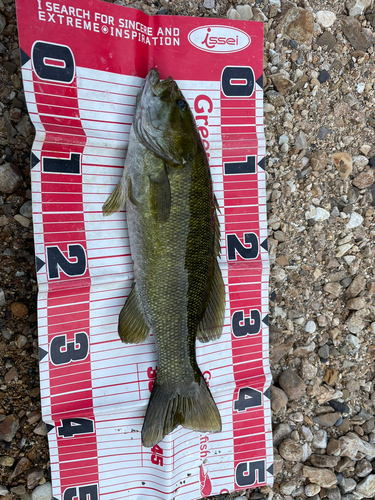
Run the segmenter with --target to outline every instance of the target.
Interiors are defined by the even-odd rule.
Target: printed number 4
[[[74,436],[80,434],[86,434],[94,432],[94,423],[92,420],[84,418],[72,418],[68,419],[62,419],[61,421],[62,425],[58,427],[58,435],[65,438]]]

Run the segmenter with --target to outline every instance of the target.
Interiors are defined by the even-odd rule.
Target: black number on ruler
[[[39,41],[34,43],[32,50],[32,59],[35,72],[39,78],[46,80],[50,80],[58,82],[69,83],[73,82],[75,71],[75,64],[73,54],[70,48],[66,46],[45,42]]]
[[[255,156],[246,156],[246,162],[224,162],[224,171],[225,175],[248,174],[252,174],[256,173],[256,169]]]
[[[255,483],[258,477],[258,483],[265,483],[265,460],[259,460],[257,461],[243,462],[237,465],[235,473],[236,481],[237,485],[241,487],[247,487],[251,486]]]
[[[73,361],[79,361],[83,360],[87,357],[89,350],[88,334],[84,332],[79,332],[74,335],[75,341],[67,342],[65,334],[54,337],[51,342],[50,347],[50,359],[54,365],[58,365],[67,364]]]
[[[249,97],[253,94],[255,83],[255,78],[253,70],[251,67],[230,67],[232,66],[224,68],[221,78],[221,82],[222,90],[225,96],[230,97]]]
[[[256,309],[250,311],[250,316],[245,318],[244,315],[244,311],[237,311],[233,313],[232,318],[232,332],[235,337],[243,337],[249,335],[253,335],[258,334],[261,328],[261,316],[260,312]]]
[[[238,394],[238,399],[234,403],[234,410],[241,412],[246,410],[249,408],[259,407],[262,406],[262,393],[255,389],[248,387],[240,388]]]
[[[70,159],[61,159],[55,158],[43,157],[42,162],[42,168],[43,172],[57,173],[68,174],[81,174],[81,155],[76,153],[70,153]]]
[[[68,437],[72,437],[79,434],[83,434],[94,433],[94,423],[91,419],[83,418],[70,418],[68,419],[61,419],[62,425],[58,427],[58,435],[64,437],[64,438]]]
[[[78,497],[79,500],[98,500],[98,487],[95,483],[95,485],[91,485],[75,487],[68,488],[64,491],[63,500],[72,500]],[[78,488],[78,494],[76,493]]]
[[[46,252],[47,252],[48,272],[49,279],[58,279],[60,276],[60,269],[68,276],[74,277],[77,276],[82,276],[86,271],[86,254],[84,248],[79,244],[70,244],[68,247],[68,254],[70,259],[74,258],[76,262],[70,262],[65,256],[58,246],[47,247]]]
[[[237,256],[237,252],[245,260],[258,258],[259,250],[258,236],[254,233],[244,233],[244,240],[245,244],[250,244],[250,247],[243,246],[237,235],[227,235],[228,260],[236,260]]]

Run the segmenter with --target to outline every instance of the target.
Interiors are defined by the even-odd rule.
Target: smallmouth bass
[[[189,106],[175,81],[170,77],[160,82],[158,70],[151,69],[137,98],[123,175],[119,183],[103,207],[103,215],[110,215],[126,206],[129,237],[135,277],[132,289],[119,316],[118,333],[124,343],[143,343],[152,329],[154,335],[158,359],[157,375],[154,382],[141,434],[144,447],[152,447],[179,425],[192,430],[204,432],[221,432],[221,418],[217,407],[197,364],[195,349],[196,339],[205,342],[220,338],[224,319],[225,301],[225,289],[217,258],[220,253],[220,231],[207,156]]]

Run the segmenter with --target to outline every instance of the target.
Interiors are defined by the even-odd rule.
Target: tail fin
[[[179,425],[192,430],[204,432],[220,432],[222,427],[220,414],[213,398],[201,373],[200,378],[198,382],[194,381],[190,384],[186,386],[177,386],[159,385],[156,377],[153,387],[142,430],[142,442],[144,447],[151,447],[158,443],[168,434]]]

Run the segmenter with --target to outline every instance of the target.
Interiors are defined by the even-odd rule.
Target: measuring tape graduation
[[[33,215],[38,283],[38,323],[42,412],[48,431],[53,492],[55,500],[176,499],[193,499],[272,483],[272,444],[269,387],[271,381],[268,346],[268,268],[262,78],[263,31],[261,23],[171,16],[148,16],[141,11],[94,0],[72,0],[68,3],[16,0],[23,81],[28,110],[36,131],[31,157]],[[136,97],[151,67],[157,67],[162,79],[172,76],[176,80],[192,110],[209,159],[213,186],[220,210],[221,254],[219,262],[226,289],[226,309],[222,337],[205,345],[197,341],[197,360],[222,417],[222,432],[213,434],[195,432],[179,427],[151,449],[142,447],[140,432],[158,366],[153,337],[139,345],[121,343],[117,331],[118,315],[131,289],[133,276],[125,209],[104,220],[102,206],[122,176]]]

